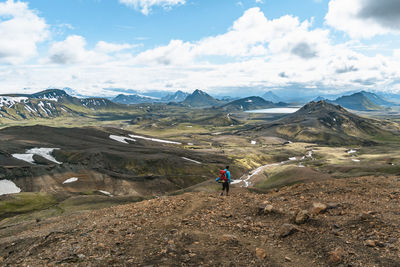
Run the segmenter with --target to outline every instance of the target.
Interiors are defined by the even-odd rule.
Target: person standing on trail
[[[227,167],[225,169],[220,171],[220,176],[215,180],[218,182],[222,183],[222,191],[220,195],[222,196],[223,195],[225,190],[226,190],[226,194],[228,197],[229,193],[229,188],[231,181],[231,176],[229,170],[229,166],[225,166]]]

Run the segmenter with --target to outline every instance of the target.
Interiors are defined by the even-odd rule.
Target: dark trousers
[[[226,190],[226,193],[229,193],[229,183],[230,182],[226,181],[222,183],[222,191]]]

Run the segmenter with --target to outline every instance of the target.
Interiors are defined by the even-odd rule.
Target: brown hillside
[[[97,266],[289,266],[400,266],[400,181],[399,177],[366,177],[354,179],[332,180],[286,187],[268,194],[256,194],[243,189],[235,189],[229,197],[221,197],[207,193],[188,193],[177,196],[160,198],[66,217],[62,217],[26,224],[0,228],[0,264],[7,266],[21,266],[26,264],[32,266],[54,265]]]
[[[376,144],[377,140],[382,140],[398,138],[399,134],[398,130],[398,126],[395,122],[391,127],[387,121],[382,121],[361,117],[348,111],[340,106],[328,103],[323,100],[318,102],[310,102],[295,113],[287,115],[280,119],[262,125],[258,125],[238,132],[240,134],[255,136],[260,136],[275,135],[293,141],[308,142],[329,145],[349,145],[353,144],[370,145]],[[390,128],[396,129],[394,132]]]

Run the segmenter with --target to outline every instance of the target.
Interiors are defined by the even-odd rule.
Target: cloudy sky
[[[328,94],[360,89],[400,93],[400,1],[394,0],[200,0],[60,0],[54,1],[32,0],[9,0],[0,2],[0,93],[32,92],[44,89],[70,87],[81,95],[110,96],[124,91],[177,90],[192,91],[198,87],[212,94],[231,95],[236,94],[240,95],[270,90],[319,91]]]

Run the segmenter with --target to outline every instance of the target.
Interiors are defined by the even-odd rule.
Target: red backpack
[[[227,177],[226,176],[226,172],[228,172],[224,170],[220,170],[219,173],[220,173],[219,180],[219,181],[223,182],[228,181]]]

